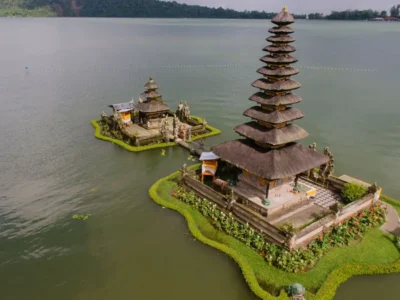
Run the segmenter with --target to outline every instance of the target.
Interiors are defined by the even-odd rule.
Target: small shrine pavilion
[[[145,92],[141,94],[140,102],[136,105],[136,109],[139,113],[139,123],[147,129],[157,129],[161,128],[163,120],[168,114],[169,108],[162,100],[162,95],[158,93],[159,86],[155,82],[150,76],[148,81],[145,85]]]
[[[253,82],[252,86],[260,90],[248,99],[258,104],[244,111],[244,115],[253,120],[238,126],[233,129],[244,138],[223,143],[212,147],[211,151],[229,164],[242,171],[237,180],[245,182],[248,186],[264,192],[267,199],[270,191],[286,183],[292,183],[296,187],[299,176],[305,172],[328,163],[328,157],[297,142],[308,136],[307,132],[292,122],[304,117],[303,112],[291,106],[302,101],[300,97],[294,94],[293,90],[300,88],[300,83],[290,78],[300,71],[290,65],[298,61],[292,54],[296,49],[291,44],[296,40],[289,35],[295,31],[288,25],[294,23],[294,18],[285,8],[271,20],[276,26],[269,30],[273,35],[266,39],[271,43],[262,50],[268,53],[260,59],[265,65],[256,71],[264,77]]]

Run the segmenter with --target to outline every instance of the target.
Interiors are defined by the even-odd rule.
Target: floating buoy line
[[[147,69],[152,69],[163,68],[167,69],[172,68],[176,69],[185,68],[233,68],[244,67],[239,64],[199,64],[195,65],[163,65],[159,66],[145,65],[141,65],[137,66],[133,65],[125,65],[117,67],[97,67],[72,69],[49,67],[51,68],[40,67],[35,70],[42,72],[57,72],[61,73],[70,72],[89,72],[93,73],[107,71],[117,72],[120,70]],[[315,70],[326,71],[349,72],[377,72],[377,69],[353,68],[339,68],[335,67],[313,66],[293,65],[299,69]],[[35,68],[29,69],[25,67],[25,71],[31,70],[34,74]]]

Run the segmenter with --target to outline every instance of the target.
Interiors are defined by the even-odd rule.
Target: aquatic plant
[[[88,219],[91,215],[92,214],[74,214],[72,217],[72,219],[82,220],[84,221]]]

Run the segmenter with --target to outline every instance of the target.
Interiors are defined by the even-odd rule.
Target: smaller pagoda
[[[158,93],[159,87],[155,81],[150,77],[148,81],[145,85],[145,91],[141,94],[139,103],[137,104],[136,109],[139,113],[139,122],[144,128],[149,129],[157,129],[161,128],[163,120],[168,114],[169,108],[162,100],[162,95]]]

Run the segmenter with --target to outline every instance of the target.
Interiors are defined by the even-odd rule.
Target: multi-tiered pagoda
[[[302,86],[290,76],[297,75],[300,71],[290,65],[298,61],[292,54],[296,49],[291,44],[296,40],[288,34],[295,32],[289,25],[294,23],[294,17],[285,9],[271,20],[276,26],[269,30],[273,35],[266,39],[272,43],[263,49],[267,54],[260,59],[267,65],[257,70],[263,77],[255,81],[252,86],[260,90],[248,99],[259,104],[246,110],[243,115],[252,118],[250,122],[237,126],[234,130],[245,138],[231,141],[214,146],[211,150],[223,160],[241,169],[242,173],[239,179],[254,187],[264,191],[267,198],[270,190],[288,182],[297,182],[298,175],[327,163],[328,158],[321,153],[314,151],[308,147],[297,143],[309,135],[306,131],[292,122],[305,116],[302,112],[291,105],[301,102],[301,98],[292,92]]]
[[[158,93],[159,87],[154,80],[150,77],[148,82],[145,85],[145,92],[141,94],[141,102],[137,104],[137,109],[139,112],[139,119],[142,121],[140,122],[146,129],[159,129],[161,126],[163,118],[168,114],[169,108],[162,100],[162,95]]]

